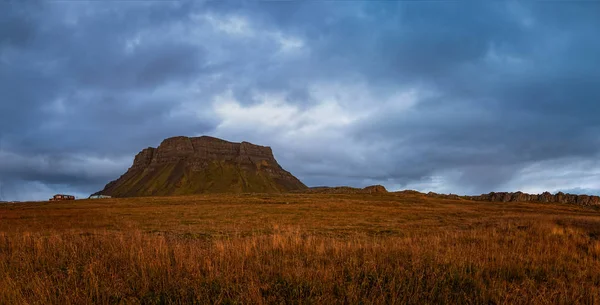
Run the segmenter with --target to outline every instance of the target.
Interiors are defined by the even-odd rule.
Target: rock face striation
[[[157,148],[146,148],[136,155],[133,164],[126,173],[118,179],[107,184],[103,190],[94,194],[121,197],[181,195],[205,193],[231,192],[235,193],[248,192],[285,192],[308,189],[305,185],[291,174],[283,169],[276,161],[270,147],[260,146],[246,142],[235,143],[207,136],[199,137],[175,137],[164,140]]]

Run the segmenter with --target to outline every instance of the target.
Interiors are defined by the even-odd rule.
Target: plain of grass
[[[600,303],[600,213],[595,210],[560,204],[497,203],[432,199],[418,195],[243,194],[239,195],[204,195],[185,197],[164,197],[9,204],[0,206],[0,304],[7,304],[295,304],[591,304]]]

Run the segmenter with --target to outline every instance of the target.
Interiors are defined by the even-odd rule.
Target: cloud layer
[[[5,199],[43,199],[55,192],[72,192],[82,197],[97,190],[126,170],[136,152],[174,135],[208,135],[272,146],[279,162],[308,185],[364,185],[380,183],[391,189],[414,188],[418,190],[470,194],[502,190],[545,191],[567,190],[596,193],[600,190],[599,138],[600,90],[600,41],[596,37],[600,22],[600,2],[488,2],[466,5],[460,2],[201,2],[26,2],[0,2],[0,195]]]

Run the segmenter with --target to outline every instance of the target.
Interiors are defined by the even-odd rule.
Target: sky
[[[0,200],[45,200],[55,193],[71,193],[83,198],[126,172],[136,153],[169,137],[209,135],[236,142],[244,141],[272,147],[278,162],[309,186],[365,186],[379,183],[391,190],[413,189],[426,192],[476,194],[498,191],[600,193],[600,1],[207,1],[0,1]]]

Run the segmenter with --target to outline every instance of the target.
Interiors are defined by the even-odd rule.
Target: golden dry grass
[[[294,304],[337,303],[350,304],[547,304],[600,303],[600,212],[568,205],[520,203],[494,203],[432,199],[415,195],[339,195],[305,194],[261,195],[212,195],[185,197],[117,199],[52,203],[11,204],[0,207],[0,304],[183,304],[193,303]]]

